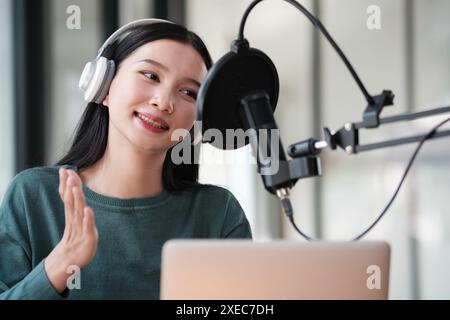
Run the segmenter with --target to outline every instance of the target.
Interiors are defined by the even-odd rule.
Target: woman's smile
[[[147,130],[154,133],[161,133],[169,130],[169,127],[165,121],[157,117],[153,116],[149,114],[145,114],[137,112],[134,112],[134,117],[141,126]]]

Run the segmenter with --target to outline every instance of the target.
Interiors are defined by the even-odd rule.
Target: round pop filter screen
[[[257,90],[263,90],[269,95],[272,109],[275,112],[279,91],[279,81],[276,69],[270,58],[261,51],[252,48],[242,47],[234,51],[230,51],[212,66],[207,75],[200,88],[197,99],[197,120],[202,121],[202,133],[204,134],[209,129],[216,129],[220,131],[222,135],[222,139],[211,139],[207,142],[220,149],[236,149],[248,144],[248,138],[244,143],[238,139],[232,139],[235,141],[227,141],[226,129],[244,129],[240,116],[239,109],[241,106],[240,100],[249,92]]]

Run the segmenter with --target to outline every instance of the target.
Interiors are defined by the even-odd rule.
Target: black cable
[[[244,13],[243,17],[241,19],[240,27],[239,29],[238,40],[242,41],[243,39],[244,41],[244,30],[245,24],[247,20],[248,16],[253,8],[260,2],[264,0],[254,0],[249,6]]]
[[[304,7],[301,4],[294,0],[284,0],[292,5],[304,14],[311,22],[315,27],[319,29],[329,42],[342,60],[360,89],[369,105],[373,105],[375,102],[372,96],[368,92],[352,65],[347,58],[343,52],[326,29],[321,22]],[[246,21],[252,9],[259,3],[264,0],[254,0],[249,6],[246,10],[241,20],[238,37],[239,41],[244,39],[244,30]]]
[[[290,197],[284,197],[280,199],[280,202],[283,210],[285,214],[288,218],[298,233],[302,236],[309,241],[313,241],[315,239],[311,238],[304,233],[296,226],[293,215],[293,211],[292,204],[289,198]]]
[[[294,218],[293,216],[290,216],[288,217],[295,230],[303,237],[308,241],[319,241],[316,239],[312,238],[308,236],[299,229],[295,223]]]
[[[351,241],[357,241],[362,238],[375,227],[384,216],[396,198],[410,169],[423,145],[427,140],[431,138],[436,134],[436,130],[445,124],[450,121],[450,117],[446,119],[437,125],[426,135],[423,138],[419,143],[412,156],[407,166],[398,186],[393,195],[384,209],[377,219],[363,232]],[[299,234],[309,241],[317,241],[319,240],[310,237],[303,233],[296,225],[293,217],[293,213],[291,209],[290,215],[287,215],[290,221]],[[283,210],[285,207],[283,205]]]
[[[420,141],[409,162],[401,179],[400,183],[397,188],[392,197],[378,218],[362,233],[358,236],[353,239],[353,241],[357,241],[364,237],[368,232],[372,230],[385,214],[395,199],[407,175],[415,160],[418,153],[421,149],[424,143],[429,139],[435,134],[437,129],[444,125],[446,123],[450,121],[450,117],[437,125]]]

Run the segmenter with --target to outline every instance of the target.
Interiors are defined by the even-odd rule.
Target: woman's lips
[[[135,113],[138,115],[139,115],[145,119],[143,120],[148,120],[153,121],[160,125],[162,127],[166,129],[169,129],[169,126],[167,122],[160,118],[145,112],[140,112],[136,111]]]
[[[146,129],[149,131],[156,133],[161,133],[166,131],[169,129],[168,126],[163,127],[160,123],[153,119],[136,112],[135,111],[134,115],[139,123]]]

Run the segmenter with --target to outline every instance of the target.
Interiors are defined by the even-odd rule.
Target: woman
[[[223,188],[198,184],[198,164],[174,165],[171,160],[171,150],[179,141],[172,141],[171,136],[175,129],[191,130],[196,117],[195,101],[199,86],[212,64],[208,51],[199,37],[181,26],[164,21],[148,19],[148,23],[134,26],[125,30],[101,53],[117,66],[112,78],[102,96],[101,89],[90,98],[100,103],[90,102],[81,119],[72,145],[66,156],[54,166],[29,169],[16,176],[9,186],[0,208],[0,299],[56,299],[60,298],[81,299],[158,299],[159,293],[161,247],[170,238],[251,238],[251,231],[243,210],[232,194]],[[72,272],[81,270],[78,278],[72,278]]]

